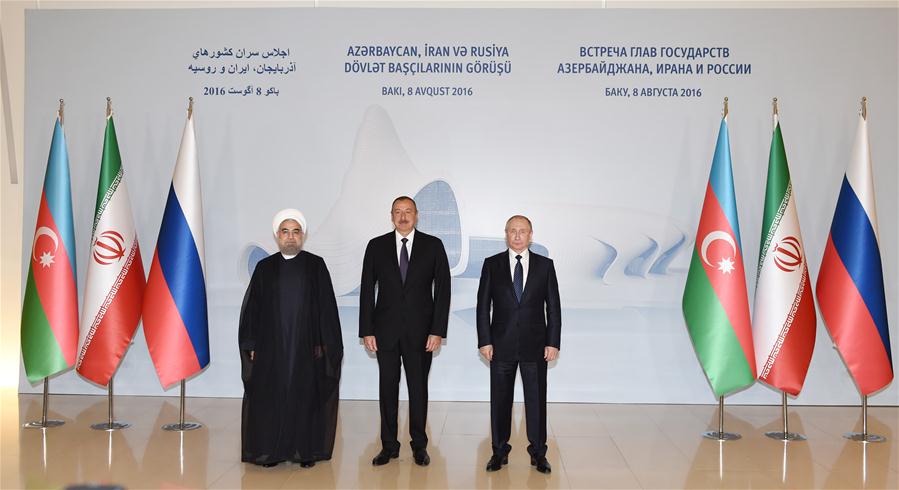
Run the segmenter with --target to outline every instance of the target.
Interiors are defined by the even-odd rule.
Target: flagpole
[[[106,116],[108,119],[111,115],[112,111],[111,102],[111,98],[109,97],[106,98],[107,103],[106,110]]]
[[[114,431],[124,429],[130,427],[132,424],[125,422],[117,422],[114,418],[114,405],[113,378],[110,378],[107,388],[108,388],[108,421],[92,424],[90,427],[95,430]]]
[[[45,376],[43,380],[42,413],[41,421],[32,421],[28,422],[23,425],[24,428],[40,429],[60,426],[64,424],[64,420],[48,419],[49,391],[49,377]],[[57,114],[60,125],[64,125],[64,99],[60,98],[58,112]]]
[[[865,443],[872,442],[882,442],[886,441],[886,437],[880,435],[868,433],[867,422],[867,406],[868,396],[863,394],[862,401],[862,408],[863,428],[861,433],[853,432],[845,433],[843,437],[848,439]],[[867,97],[863,96],[861,100],[861,109],[860,114],[863,119],[867,121]]]
[[[728,97],[724,97],[723,106],[723,118],[727,118],[729,110],[728,105],[728,101],[729,101]]]
[[[862,402],[863,427],[861,433],[857,432],[844,433],[844,438],[865,443],[874,442],[882,442],[886,441],[886,437],[880,435],[868,433],[867,415],[868,407],[867,403],[868,397],[867,395],[863,395]]]
[[[773,126],[776,128],[779,115],[778,106],[778,101],[777,97],[774,97],[772,101],[773,110],[773,114],[772,118]]]
[[[179,422],[166,424],[162,426],[162,429],[168,431],[176,431],[181,432],[193,430],[203,427],[202,424],[195,422],[185,422],[185,387],[186,383],[184,379],[182,379],[180,385],[180,409]],[[191,106],[192,104],[192,97],[191,99]]]
[[[782,409],[783,431],[772,431],[764,433],[767,437],[785,442],[796,441],[803,441],[807,439],[803,434],[792,432],[789,431],[787,402],[787,396],[786,392],[782,391]]]
[[[48,419],[49,391],[49,378],[44,376],[43,385],[42,410],[42,416],[40,421],[31,421],[24,424],[23,427],[31,429],[40,429],[60,426],[64,424],[63,420]]]
[[[742,436],[737,433],[724,432],[724,396],[719,396],[719,405],[718,409],[719,415],[719,422],[718,431],[708,431],[703,433],[703,437],[710,439],[721,441],[736,440],[740,439]],[[726,98],[725,101],[725,115],[727,111],[726,106]]]

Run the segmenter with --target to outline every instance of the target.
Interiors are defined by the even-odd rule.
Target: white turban
[[[279,235],[280,224],[289,219],[294,220],[299,223],[302,231],[305,234],[307,230],[306,220],[303,214],[297,209],[288,208],[280,211],[273,217],[272,228],[275,236]]]

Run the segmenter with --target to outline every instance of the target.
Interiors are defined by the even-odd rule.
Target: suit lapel
[[[527,277],[524,284],[524,288],[522,294],[521,303],[525,303],[524,302],[528,293],[532,289],[530,286],[532,283],[531,278],[532,280],[535,276],[539,267],[539,260],[534,261],[535,255],[529,252],[529,257],[528,272]]]
[[[388,261],[392,264],[391,268],[394,272],[395,276],[401,285],[404,285],[399,267],[398,256],[396,246],[396,238],[395,231],[388,234],[385,238],[385,249],[389,254],[390,260]],[[410,266],[411,264],[411,255],[410,257]]]

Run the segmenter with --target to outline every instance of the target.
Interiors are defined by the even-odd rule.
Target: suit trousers
[[[547,362],[543,360],[535,361],[511,361],[494,359],[490,364],[491,428],[493,454],[503,456],[508,455],[511,448],[508,442],[511,435],[511,419],[516,371],[520,369],[524,393],[527,438],[529,442],[527,449],[532,458],[544,458],[547,450],[547,418],[546,414]]]
[[[397,439],[398,431],[398,407],[400,367],[404,367],[409,397],[409,428],[412,449],[425,449],[428,443],[426,428],[428,401],[428,377],[432,359],[432,352],[426,352],[424,342],[417,345],[406,339],[401,339],[396,345],[388,349],[379,346],[376,352],[379,368],[379,393],[381,424],[381,434],[382,448],[390,450],[399,450],[400,444]]]

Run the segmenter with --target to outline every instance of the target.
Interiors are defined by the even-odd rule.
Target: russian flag
[[[893,372],[875,202],[874,188],[866,119],[860,116],[857,132],[849,166],[843,180],[821,266],[817,283],[817,300],[826,326],[862,395],[868,395],[888,385],[893,378]]]
[[[145,292],[143,307],[143,327],[150,354],[162,385],[167,387],[192,375],[206,367],[210,363],[205,275],[205,260],[200,177],[193,118],[189,115],[185,126]]]

